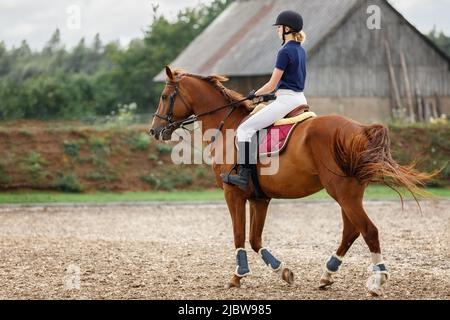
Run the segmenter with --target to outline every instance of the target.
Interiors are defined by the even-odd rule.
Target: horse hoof
[[[290,285],[292,285],[294,282],[294,276],[293,272],[289,269],[288,268],[284,268],[282,272],[282,279],[287,283]]]
[[[319,289],[324,290],[331,286],[334,282],[333,280],[332,282],[332,276],[329,272],[325,271],[323,273],[319,283]]]
[[[228,282],[225,286],[225,289],[239,288],[242,286],[239,284],[237,284],[229,282],[229,284]]]
[[[237,275],[233,275],[232,280],[231,278],[230,282],[225,285],[225,289],[238,288],[242,287],[241,286],[240,282],[241,280],[241,278],[236,276]]]
[[[369,294],[373,297],[379,297],[383,296],[383,290],[380,288],[371,288],[373,289],[368,289]]]
[[[371,296],[375,297],[379,297],[383,296],[384,292],[383,291],[383,286],[387,281],[388,277],[384,274],[380,274],[374,273],[376,274],[371,275],[367,281],[366,286],[368,291]]]
[[[325,290],[333,284],[334,282],[330,280],[326,279],[321,279],[319,283],[319,289],[324,290]]]

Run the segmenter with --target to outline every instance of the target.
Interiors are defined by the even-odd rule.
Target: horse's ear
[[[165,66],[166,73],[167,77],[171,80],[173,80],[173,75],[172,71],[169,66]]]

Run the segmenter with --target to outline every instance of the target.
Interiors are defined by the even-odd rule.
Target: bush
[[[25,156],[24,160],[23,169],[31,178],[32,182],[36,184],[41,183],[44,178],[48,175],[48,172],[43,168],[47,163],[45,159],[37,152],[31,152]]]
[[[91,151],[98,155],[102,155],[103,156],[109,154],[109,149],[107,141],[103,138],[99,137],[91,137],[93,138],[89,139],[89,145],[91,149]]]
[[[158,155],[151,153],[153,154],[149,154],[148,156],[148,160],[150,161],[154,161],[152,162],[158,161],[159,158]]]
[[[63,173],[58,173],[57,181],[56,182],[54,186],[57,189],[64,192],[80,192],[84,191],[82,186],[78,180],[75,174],[70,174],[66,175]]]
[[[10,183],[10,177],[8,176],[4,167],[4,164],[0,163],[0,184],[6,184]]]
[[[124,104],[118,104],[117,107],[117,111],[111,111],[110,115],[108,116],[107,117],[107,125],[114,127],[127,126],[135,122],[136,117],[134,113],[137,109],[137,104],[133,102],[134,103],[128,104],[130,105]]]
[[[178,188],[187,187],[193,184],[193,179],[192,175],[188,172],[184,171],[169,171],[165,178],[162,181],[161,187],[165,190],[173,190]]]
[[[117,180],[117,177],[113,175],[108,174],[104,172],[92,171],[93,172],[89,172],[86,176],[86,179],[93,181],[98,181],[109,182]]]
[[[450,154],[450,123],[439,123],[435,124],[419,124],[406,126],[404,125],[390,125],[392,145],[392,154],[394,159],[402,165],[407,165],[417,160],[417,170],[425,172],[432,172],[436,170],[442,169],[438,177],[429,183],[429,186],[438,187],[445,187],[450,185],[450,168],[449,164]]]
[[[206,174],[205,169],[204,167],[198,167],[197,169],[196,167],[195,174],[197,178],[204,178]]]
[[[143,133],[139,133],[141,134],[133,134],[127,141],[130,146],[131,151],[143,151],[147,150],[150,144],[150,138],[147,134]]]
[[[149,175],[141,177],[141,180],[146,183],[155,188],[158,189],[161,183],[161,181],[152,174]]]
[[[87,160],[91,161],[93,165],[99,168],[103,168],[103,167],[107,166],[107,162],[104,157],[105,156],[95,154],[95,155],[92,156]]]
[[[79,156],[80,147],[79,146],[79,142],[71,142],[65,141],[63,145],[63,147],[65,154],[73,158],[78,158]]]
[[[19,132],[19,134],[23,136],[23,137],[30,138],[34,135],[28,130],[26,129],[20,129]]]
[[[161,174],[161,177],[156,177],[153,173],[149,175],[141,177],[141,180],[145,182],[157,190],[168,191],[173,191],[177,189],[190,186],[193,182],[193,178],[191,174],[187,172],[179,170],[177,171],[171,170],[167,170]]]
[[[173,149],[174,148],[170,145],[166,144],[159,144],[155,146],[157,150],[161,155],[167,154],[171,154]]]

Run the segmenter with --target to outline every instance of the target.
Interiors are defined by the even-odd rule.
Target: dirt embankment
[[[211,168],[207,165],[174,165],[171,159],[172,146],[158,143],[149,138],[147,134],[148,126],[112,127],[85,126],[72,122],[56,122],[20,121],[0,126],[0,190],[25,189],[40,189],[70,191],[134,191],[215,188],[215,182]],[[408,164],[417,160],[419,170],[430,172],[436,169],[444,168],[439,178],[431,184],[435,186],[450,186],[450,166],[447,161],[450,157],[450,125],[439,125],[427,127],[392,127],[390,132],[393,156],[400,164]],[[192,153],[203,151],[194,149]]]
[[[20,122],[15,126],[0,127],[0,190],[25,189],[35,189],[56,190],[77,192],[82,191],[134,191],[214,188],[212,169],[206,165],[175,165],[171,160],[172,146],[156,143],[146,133],[148,126],[114,127],[98,127],[61,123],[50,124],[37,122]]]

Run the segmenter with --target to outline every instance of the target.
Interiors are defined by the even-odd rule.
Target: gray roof
[[[281,43],[272,25],[281,11],[289,9],[299,11],[305,19],[305,25],[304,29],[307,36],[305,48],[311,52],[352,13],[354,8],[361,4],[363,0],[331,0],[323,1],[301,0],[238,0],[232,4],[214,21],[172,62],[169,66],[183,68],[192,73],[205,75],[216,74],[231,76],[267,75],[272,73],[276,58],[276,54],[280,47]],[[165,81],[165,72],[163,71],[154,78],[155,81]]]

